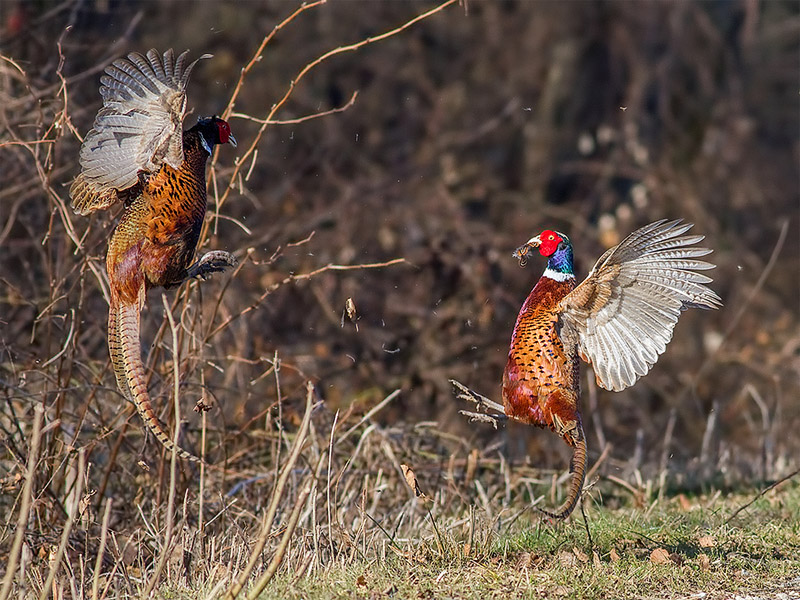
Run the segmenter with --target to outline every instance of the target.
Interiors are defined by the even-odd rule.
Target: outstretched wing
[[[581,356],[593,365],[598,384],[605,389],[619,391],[633,384],[638,378],[647,373],[665,349],[681,311],[689,307],[716,308],[721,307],[721,298],[705,284],[713,280],[695,271],[715,268],[713,264],[696,259],[710,253],[710,249],[692,246],[704,238],[699,235],[683,235],[693,224],[682,224],[680,220],[670,221],[660,220],[633,232],[618,245],[606,251],[594,266],[587,278],[560,302],[558,309],[563,329],[561,334],[577,339]]]
[[[137,184],[139,171],[156,172],[164,162],[177,169],[183,161],[182,134],[182,122],[186,106],[186,86],[193,67],[199,60],[211,56],[205,55],[185,66],[187,51],[175,58],[171,48],[161,56],[152,48],[145,56],[135,52],[115,61],[105,70],[100,91],[103,98],[103,106],[97,114],[93,127],[86,136],[80,152],[81,172],[70,187],[73,209],[80,215],[105,208],[126,197],[125,191]]]

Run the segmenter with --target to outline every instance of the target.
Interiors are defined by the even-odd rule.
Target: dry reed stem
[[[336,447],[346,439],[364,423],[370,419],[390,402],[400,395],[400,389],[396,389],[388,395],[379,403],[367,412],[363,416],[355,425],[350,428],[338,438],[333,446]],[[331,432],[331,442],[333,439],[333,429]]]
[[[266,587],[275,574],[283,559],[292,536],[297,526],[302,508],[308,498],[312,488],[312,482],[307,482],[298,497],[293,508],[280,543],[267,569],[257,581],[247,595],[247,600],[255,600],[258,596]]]
[[[102,521],[100,541],[99,547],[95,562],[92,585],[92,600],[98,600],[99,583],[99,579],[102,568],[108,533],[109,521],[112,502],[112,498],[108,496],[106,503]]]
[[[41,443],[41,434],[44,411],[41,405],[36,405],[34,409],[34,424],[30,442],[25,481],[22,491],[22,495],[15,533],[0,593],[0,600],[7,600],[11,592],[15,572],[18,565],[31,505],[31,499],[39,451]],[[24,584],[21,580],[20,585]]]
[[[270,504],[262,522],[261,530],[249,558],[247,566],[240,574],[237,580],[227,591],[224,597],[225,600],[234,600],[241,591],[255,567],[270,535],[272,526],[284,488],[303,446],[308,431],[313,409],[313,396],[314,388],[310,380],[307,384],[307,392],[304,416],[295,438],[285,465],[276,483]]]
[[[39,600],[46,600],[49,594],[61,565],[72,528],[75,522],[83,490],[83,486],[85,474],[85,449],[80,449],[77,456],[78,465],[77,469],[78,475],[75,480],[75,488],[67,491],[75,497],[75,502],[70,502],[67,517],[56,553],[39,597]]]
[[[173,353],[172,359],[173,375],[173,400],[175,415],[175,425],[173,433],[173,446],[171,450],[169,489],[163,549],[155,571],[145,590],[144,598],[150,597],[167,562],[171,553],[174,524],[174,517],[177,480],[177,453],[180,431],[180,398],[179,394],[180,382],[179,359],[179,348],[177,328],[165,293],[161,293],[162,301],[171,332]]]

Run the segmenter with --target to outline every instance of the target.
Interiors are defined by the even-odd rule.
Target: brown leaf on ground
[[[367,582],[366,577],[362,574],[363,575],[359,575],[355,583],[359,586],[366,586]]]
[[[697,559],[701,570],[705,572],[710,571],[710,559],[708,555],[702,553],[698,555]]]
[[[666,564],[671,563],[671,560],[669,552],[663,548],[655,548],[650,554],[650,559],[651,563],[656,564]]]
[[[576,547],[573,548],[573,553],[578,560],[582,563],[588,563],[589,559],[589,556],[585,553]]]
[[[518,557],[514,567],[518,570],[526,568],[538,568],[544,561],[543,557],[531,552],[522,552]]]
[[[572,567],[577,565],[578,561],[575,555],[570,552],[561,551],[558,556],[559,563],[563,566],[567,566]]]
[[[615,548],[612,548],[609,554],[609,558],[611,562],[616,562],[620,560],[620,557]]]
[[[677,498],[681,507],[681,509],[688,512],[692,509],[692,504],[684,494],[679,494]]]
[[[707,535],[702,536],[698,539],[698,543],[701,548],[712,548],[716,546],[716,541],[714,537]]]
[[[593,551],[592,555],[593,567],[597,569],[599,569],[602,565],[600,557],[597,551]]]
[[[566,586],[557,586],[553,591],[553,593],[557,596],[566,596],[571,594],[573,590],[570,588]]]

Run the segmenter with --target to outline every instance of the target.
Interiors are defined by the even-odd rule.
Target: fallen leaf
[[[571,594],[573,590],[570,588],[566,586],[557,586],[553,591],[555,595],[560,596],[566,596]]]
[[[706,536],[702,536],[698,539],[698,543],[701,548],[712,548],[716,546],[716,541],[714,537],[707,535]]]
[[[575,555],[569,552],[563,551],[558,555],[558,559],[562,566],[577,566],[577,559]]]
[[[363,575],[359,575],[355,583],[359,586],[365,586],[367,585],[367,581],[364,575],[362,574]]]
[[[701,570],[706,572],[710,570],[710,559],[708,555],[702,553],[697,556],[699,564]]]
[[[425,497],[421,490],[419,486],[418,481],[413,470],[409,466],[405,464],[401,464],[401,469],[405,478],[407,484],[414,492],[417,497]]]
[[[518,557],[515,566],[516,569],[520,570],[526,568],[539,568],[545,560],[545,558],[534,553],[526,552],[522,552]]]
[[[651,563],[656,564],[666,564],[671,562],[669,552],[663,548],[655,548],[650,554],[650,559]]]
[[[588,555],[576,547],[573,548],[573,553],[578,560],[582,563],[588,563],[589,559]]]
[[[345,305],[345,309],[348,317],[351,321],[354,321],[357,313],[355,304],[352,298],[347,298]]]
[[[478,462],[479,454],[477,449],[473,449],[468,456],[467,461],[465,477],[464,481],[466,487],[470,487],[474,478],[476,471]]]
[[[612,548],[609,554],[609,558],[611,562],[616,562],[620,560],[620,557],[615,548]]]
[[[602,566],[600,557],[597,551],[593,551],[592,560],[593,558],[593,564],[594,568],[598,569]]]

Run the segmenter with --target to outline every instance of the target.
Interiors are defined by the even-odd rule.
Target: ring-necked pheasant
[[[133,402],[145,423],[159,441],[170,451],[175,445],[155,415],[148,394],[140,346],[140,314],[148,289],[159,286],[170,287],[192,277],[203,277],[237,264],[233,256],[223,251],[207,252],[198,262],[191,263],[203,223],[207,202],[205,172],[206,163],[215,144],[236,143],[227,122],[216,117],[202,118],[190,129],[182,132],[182,122],[186,107],[186,88],[190,74],[198,59],[186,65],[187,51],[175,58],[171,48],[161,56],[153,49],[145,56],[135,53],[114,61],[101,78],[103,105],[83,143],[80,153],[81,171],[70,188],[73,209],[82,216],[123,201],[125,209],[109,243],[106,263],[111,294],[108,324],[108,344],[118,387]],[[179,448],[180,455],[195,462],[199,458]]]
[[[665,349],[681,311],[691,307],[712,309],[722,306],[720,297],[705,285],[713,280],[695,271],[710,269],[715,266],[697,258],[711,253],[710,249],[692,246],[704,238],[699,235],[683,235],[693,224],[661,220],[635,231],[600,257],[585,280],[576,287],[573,269],[573,250],[569,239],[563,233],[546,230],[513,252],[523,266],[535,248],[548,260],[546,269],[521,308],[514,328],[502,386],[503,406],[477,394],[457,382],[451,381],[460,392],[459,397],[496,411],[496,415],[461,411],[472,418],[493,421],[508,418],[554,431],[573,447],[570,487],[566,499],[556,512],[540,511],[554,518],[565,519],[573,510],[581,494],[586,464],[586,444],[579,408],[579,357],[593,365],[598,386],[619,392],[647,373]]]

